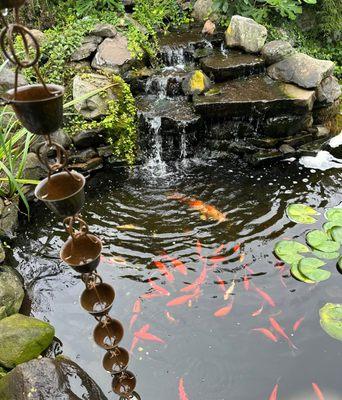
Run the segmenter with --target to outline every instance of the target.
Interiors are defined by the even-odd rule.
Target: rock
[[[24,290],[22,285],[22,281],[19,276],[19,275],[11,266],[1,265],[0,268],[0,320],[6,317],[8,317],[19,312],[24,298]],[[0,346],[1,349],[1,343]]]
[[[319,60],[302,53],[297,53],[284,60],[272,65],[268,69],[268,74],[271,78],[285,82],[297,84],[299,86],[308,89],[316,88],[322,81],[333,73],[334,67],[334,62],[323,60]]]
[[[267,164],[269,164],[280,161],[284,159],[285,155],[279,151],[275,150],[265,150],[258,152],[248,155],[245,156],[246,161],[255,166],[259,166]]]
[[[203,93],[210,89],[211,85],[212,85],[210,79],[200,70],[195,70],[187,75],[183,81],[182,86],[183,91],[186,95],[190,95],[199,94]]]
[[[249,141],[250,143],[259,148],[266,149],[273,149],[279,144],[280,140],[279,138],[267,137],[253,137],[249,139]]]
[[[339,115],[340,109],[340,104],[339,100],[336,100],[333,104],[326,107],[315,108],[313,112],[314,120],[315,124],[325,124],[329,123]]]
[[[193,8],[192,16],[194,19],[202,21],[206,19],[211,13],[212,12],[213,0],[196,0],[194,5]]]
[[[299,134],[285,138],[282,139],[283,143],[291,146],[296,148],[300,146],[310,142],[313,141],[314,135],[311,133],[304,131]]]
[[[259,24],[252,19],[236,15],[231,18],[230,24],[225,34],[226,43],[228,47],[237,47],[241,48],[247,52],[254,53],[260,52],[264,45],[267,37],[267,30],[264,26]]]
[[[326,105],[330,105],[341,96],[341,88],[339,82],[337,78],[333,76],[329,76],[322,81],[318,87],[316,92],[317,98],[317,102],[319,102],[321,106]]]
[[[91,159],[98,156],[97,152],[92,148],[87,148],[87,149],[80,151],[70,156],[69,157],[70,162],[75,164],[76,163],[82,163],[86,162]]]
[[[126,14],[125,17],[125,19],[127,23],[132,25],[139,31],[144,35],[149,35],[149,31],[148,30],[145,26],[141,24],[130,15],[128,14]]]
[[[82,131],[73,136],[73,141],[76,148],[81,149],[85,149],[91,147],[96,147],[105,142],[102,129],[91,129],[89,130]]]
[[[102,41],[102,37],[93,35],[91,36],[85,36],[80,47],[71,55],[70,60],[71,61],[79,61],[84,60],[90,57],[97,50],[98,46]]]
[[[15,236],[15,231],[17,227],[18,221],[18,213],[19,209],[18,205],[19,201],[18,198],[15,198],[10,201],[0,198],[0,238],[6,238],[13,239]]]
[[[279,151],[284,154],[286,154],[295,153],[296,151],[293,147],[287,144],[284,144],[280,146]]]
[[[326,137],[330,135],[330,128],[329,130],[326,126],[320,125],[316,126],[317,129],[316,136],[318,138]]]
[[[117,34],[117,32],[116,27],[108,23],[99,23],[97,24],[96,24],[89,34],[89,35],[94,36],[96,36],[104,38],[112,38],[116,36]]]
[[[50,135],[53,142],[55,142],[60,145],[67,149],[71,146],[72,142],[72,141],[69,135],[64,132],[63,129],[59,129]],[[30,148],[32,152],[36,152],[40,144],[45,143],[45,139],[40,136],[36,136],[36,137]]]
[[[74,362],[64,357],[59,357],[56,359],[42,358],[38,360],[33,360],[18,366],[0,380],[0,398],[4,400],[26,400],[30,399],[43,400],[107,400],[107,398],[91,377]]]
[[[95,69],[99,69],[110,70],[115,73],[118,73],[122,70],[126,70],[130,67],[134,60],[132,55],[128,48],[128,43],[127,38],[119,34],[118,34],[113,38],[108,38],[103,41],[98,48],[97,52],[92,62],[92,67]]]
[[[20,314],[15,314],[0,321],[0,364],[7,368],[13,368],[17,365],[31,360],[39,356],[52,342],[54,335],[54,328],[46,322],[41,321],[34,318],[25,316]]]
[[[91,171],[101,169],[103,168],[102,160],[103,161],[101,157],[95,157],[93,158],[81,163],[77,163],[72,165],[73,169],[83,172]]]
[[[116,98],[111,87],[106,90],[85,100],[79,102],[75,105],[75,109],[86,119],[90,120],[97,119],[106,115],[108,111],[108,101]],[[111,81],[105,76],[97,74],[89,74],[85,75],[75,75],[73,82],[73,99],[78,98],[83,96],[88,93],[100,88],[110,85]]]
[[[111,157],[113,154],[113,147],[110,145],[106,145],[108,146],[102,146],[98,148],[97,149],[98,155],[101,157],[106,157],[104,158]]]
[[[204,72],[206,73],[217,82],[221,82],[240,77],[249,76],[253,74],[258,74],[264,71],[265,65],[264,60],[260,57],[254,55],[233,51],[226,55],[225,55],[220,52],[214,54],[201,60],[201,66]]]
[[[316,156],[317,154],[321,149],[323,144],[326,139],[322,138],[306,144],[305,144],[299,147],[298,150],[297,150],[300,156]]]
[[[13,88],[14,88],[15,76],[15,72],[10,69],[6,67],[0,71],[0,92],[5,92]],[[27,82],[25,78],[22,74],[18,74],[18,85],[20,86],[27,85]]]
[[[260,124],[260,130],[263,135],[274,137],[281,137],[293,135],[298,133],[312,126],[313,120],[311,113],[304,115],[292,115],[288,114],[267,118]]]
[[[261,53],[264,59],[267,66],[277,63],[294,54],[296,51],[289,42],[281,40],[276,40],[268,43],[263,47]]]
[[[28,153],[23,173],[23,178],[33,180],[40,180],[46,177],[48,171],[46,167],[40,162],[36,154],[36,153],[32,152]]]
[[[45,33],[37,29],[31,29],[30,32],[34,36],[40,47],[47,41],[47,38]],[[34,45],[33,41],[29,35],[26,35],[26,36],[28,40],[28,45],[31,47],[35,46]]]
[[[6,253],[3,245],[0,241],[0,264],[1,264],[5,261],[6,255]]]
[[[323,144],[322,149],[327,151],[336,158],[342,160],[342,131],[340,134],[334,137],[327,142]]]
[[[213,35],[216,29],[216,24],[210,20],[207,20],[204,25],[202,30],[202,34]]]

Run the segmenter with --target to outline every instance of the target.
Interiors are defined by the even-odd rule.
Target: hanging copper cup
[[[127,368],[129,361],[129,354],[127,350],[121,347],[116,347],[112,350],[109,350],[104,357],[103,362],[103,367],[110,373],[114,375],[114,374],[118,374],[122,372]]]
[[[0,9],[11,8],[18,8],[25,3],[26,0],[0,0]]]
[[[124,398],[130,396],[134,390],[136,386],[136,378],[132,372],[128,371],[125,371],[122,373],[114,376],[112,383],[112,388],[115,393],[123,397]]]
[[[12,105],[18,119],[27,130],[37,135],[48,135],[56,131],[62,126],[63,120],[63,97],[65,89],[62,86],[50,84],[46,85],[40,84],[31,85],[21,86],[7,91],[6,96],[8,103]]]
[[[99,323],[95,328],[93,336],[96,343],[101,347],[106,350],[111,350],[115,348],[121,341],[124,334],[124,329],[121,323],[117,320],[113,319],[109,317],[107,317],[102,320]]]
[[[87,285],[87,288],[83,292],[80,299],[81,305],[84,309],[92,315],[96,317],[101,317],[107,314],[110,310],[113,304],[115,298],[115,294],[114,290],[109,284],[96,282]]]
[[[74,215],[79,213],[83,206],[85,201],[85,196],[84,192],[85,180],[84,176],[74,171],[64,171],[50,176],[39,183],[35,190],[35,196],[42,201],[53,211],[58,215],[64,218],[68,216]]]

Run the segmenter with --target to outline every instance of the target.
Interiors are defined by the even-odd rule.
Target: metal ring
[[[64,219],[63,224],[67,233],[74,239],[78,237],[79,236],[88,235],[89,233],[89,228],[87,223],[79,217],[75,216],[71,216],[73,217],[68,217]],[[79,230],[76,230],[74,227],[75,222],[79,222],[80,226]]]
[[[38,158],[40,162],[46,166],[51,173],[53,173],[60,170],[65,169],[68,163],[68,156],[66,151],[64,147],[53,141],[44,142],[39,145],[36,152]],[[49,163],[48,156],[48,150],[55,149],[57,153],[56,162],[52,164]],[[44,152],[41,150],[44,149]]]

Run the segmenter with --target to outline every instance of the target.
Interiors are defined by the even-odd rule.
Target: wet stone
[[[27,156],[23,174],[23,178],[27,179],[36,180],[40,180],[46,177],[48,171],[46,167],[40,162],[36,153],[31,152],[27,154]]]
[[[319,139],[301,146],[298,149],[299,154],[302,156],[316,156],[318,152],[322,149],[322,146],[326,139],[327,138],[323,138]]]
[[[313,135],[312,133],[304,132],[297,135],[284,138],[282,140],[284,143],[296,148],[312,141],[314,136]]]
[[[98,36],[93,35],[91,36],[85,36],[80,47],[71,55],[70,60],[73,61],[79,61],[84,60],[90,57],[97,49],[98,45],[102,42],[102,38]]]
[[[319,86],[318,87],[316,93],[317,93],[317,97],[316,104],[320,106],[323,106],[330,105],[341,96],[341,88],[337,78],[333,76],[330,76],[323,80]]]
[[[6,265],[1,265],[0,268],[0,320],[6,317],[8,317],[19,312],[24,298],[24,291],[21,278],[17,272],[11,267]]]
[[[93,158],[81,163],[76,163],[72,165],[73,169],[74,169],[81,172],[87,172],[99,169],[102,169],[103,167],[102,161],[103,161],[101,157],[95,157]]]
[[[0,72],[0,92],[5,92],[10,89],[14,88],[15,76],[15,72],[9,68],[5,67]],[[22,74],[18,74],[18,85],[21,86],[28,84],[25,78]]]
[[[293,135],[312,126],[313,120],[311,113],[304,115],[284,115],[268,118],[260,124],[260,132],[264,135],[274,137],[281,137]]]
[[[285,155],[279,151],[275,150],[267,150],[269,151],[264,150],[264,151],[257,152],[253,154],[251,154],[245,157],[246,161],[253,165],[258,166],[270,164],[280,161],[284,159]]]
[[[276,40],[265,44],[261,52],[262,56],[265,60],[267,66],[277,63],[294,54],[296,51],[289,42],[281,40]]]
[[[200,70],[196,70],[188,74],[184,79],[182,83],[182,87],[184,94],[189,95],[201,94],[207,91],[211,88],[212,84],[209,78]]]
[[[322,145],[322,150],[326,150],[327,151],[333,156],[338,159],[342,160],[342,131],[341,133]]]
[[[284,144],[279,147],[279,151],[284,154],[288,154],[295,153],[296,151],[293,147],[287,144]]]
[[[91,159],[97,156],[99,156],[98,155],[95,149],[91,148],[87,148],[89,149],[82,150],[77,152],[76,153],[69,156],[69,159],[71,163],[82,163],[86,162]]]
[[[15,236],[15,231],[17,227],[18,223],[18,202],[19,204],[18,198],[9,201],[4,199],[0,199],[0,237],[3,238],[13,239]]]
[[[316,128],[317,128],[316,137],[319,138],[326,137],[330,135],[330,129],[323,125],[317,125]]]
[[[281,139],[279,138],[266,137],[263,137],[259,138],[250,138],[249,141],[251,143],[255,146],[259,148],[271,149],[277,147],[277,146]]]
[[[340,104],[339,100],[336,100],[332,105],[325,107],[315,108],[313,111],[314,123],[317,124],[323,124],[331,122],[336,116],[338,116],[340,108]]]
[[[54,132],[50,135],[53,142],[55,142],[60,145],[66,149],[67,149],[71,146],[72,142],[72,141],[69,135],[64,132],[63,129],[60,129],[55,132]],[[33,142],[30,148],[32,152],[36,152],[40,144],[45,143],[45,139],[40,136],[37,136]]]
[[[104,143],[105,139],[104,137],[104,133],[102,129],[93,129],[89,130],[81,131],[72,137],[73,142],[76,148],[80,149],[84,149],[86,148],[99,146],[100,144]]]
[[[262,73],[264,70],[265,65],[264,60],[260,57],[249,54],[242,53],[234,51],[232,51],[227,54],[217,53],[201,60],[202,69],[217,82],[222,82],[231,79]]]

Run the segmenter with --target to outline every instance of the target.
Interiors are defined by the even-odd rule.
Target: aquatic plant
[[[320,318],[320,322],[321,326],[325,331],[329,335],[335,339],[342,341],[342,304],[336,304],[328,303],[323,307],[319,310]]]
[[[314,229],[306,234],[306,241],[311,249],[301,243],[291,240],[283,240],[276,243],[275,248],[275,253],[277,257],[286,263],[291,265],[291,273],[296,279],[306,283],[314,283],[326,280],[330,278],[331,272],[321,268],[327,263],[322,260],[333,260],[338,259],[337,266],[341,271],[342,263],[342,257],[340,254],[340,250],[342,242],[342,208],[333,208],[326,211],[325,216],[327,221],[323,226],[323,230]],[[311,224],[317,221],[311,216],[320,214],[309,206],[302,204],[292,204],[287,207],[286,213],[290,220],[296,223]],[[311,251],[315,257],[309,257],[305,258],[301,253],[308,253]]]

